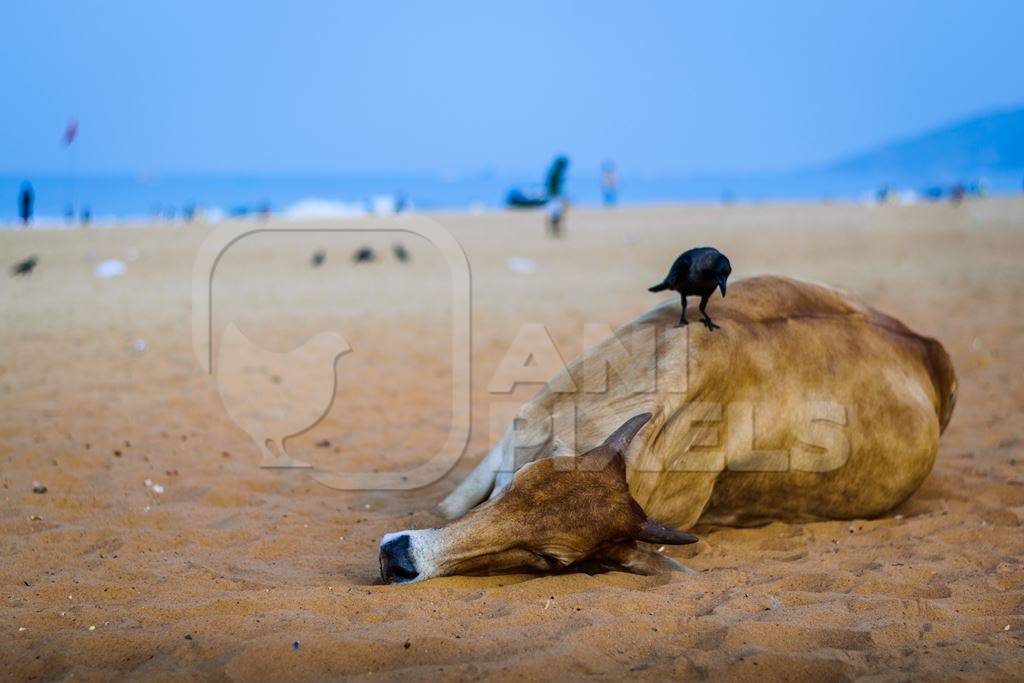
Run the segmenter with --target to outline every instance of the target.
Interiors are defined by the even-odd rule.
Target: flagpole
[[[66,201],[68,202],[69,217],[72,224],[75,222],[75,184],[77,168],[77,148],[70,149],[77,136],[78,128],[78,120],[73,118],[66,128],[63,139],[67,153],[67,158],[68,180]]]

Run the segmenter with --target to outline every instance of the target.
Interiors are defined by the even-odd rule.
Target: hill
[[[1024,169],[1024,108],[1017,108],[972,118],[906,139],[892,142],[826,166],[825,171],[861,175],[884,173],[896,173],[901,175],[927,177],[971,175],[987,172],[1003,172]]]

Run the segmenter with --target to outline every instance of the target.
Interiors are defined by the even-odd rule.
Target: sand
[[[316,483],[307,470],[261,470],[255,442],[226,414],[214,378],[200,370],[191,339],[191,270],[208,225],[0,233],[4,264],[38,253],[40,267],[28,278],[0,278],[0,558],[0,677],[7,678],[383,679],[722,678],[1017,678],[1024,670],[1024,319],[1024,201],[1001,199],[950,205],[871,207],[847,205],[680,207],[570,212],[565,241],[546,240],[541,213],[433,216],[462,242],[472,269],[472,434],[467,454],[451,475],[428,487],[406,492],[341,492]],[[904,505],[879,519],[803,524],[776,523],[757,529],[698,528],[701,543],[665,551],[703,574],[450,577],[407,587],[379,585],[376,548],[383,533],[433,523],[429,510],[492,442],[506,406],[528,398],[536,386],[501,395],[486,391],[496,368],[524,323],[542,323],[566,360],[579,352],[585,322],[624,323],[660,300],[646,292],[683,248],[712,243],[730,255],[736,275],[770,271],[839,284],[947,345],[960,376],[959,402],[929,479]],[[322,423],[288,442],[289,452],[323,470],[409,470],[444,444],[451,415],[451,288],[440,253],[416,237],[388,235],[308,233],[249,237],[226,254],[214,280],[216,338],[229,320],[261,347],[285,352],[319,331],[341,331],[354,350],[338,362],[337,398]],[[318,384],[329,367],[299,362],[289,378],[247,368],[256,392]],[[127,262],[123,277],[96,278],[95,263],[112,257]],[[378,247],[377,262],[354,265],[349,256],[362,243]],[[412,263],[397,263],[388,249],[399,236],[413,254]],[[510,272],[509,255],[536,261],[533,274]],[[309,265],[318,247],[328,256],[320,269]]]

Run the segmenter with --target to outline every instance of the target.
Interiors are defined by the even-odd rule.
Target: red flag
[[[63,137],[65,146],[70,146],[76,137],[78,132],[78,124],[77,120],[73,120],[68,124]]]

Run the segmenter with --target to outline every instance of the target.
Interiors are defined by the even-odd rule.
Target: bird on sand
[[[324,263],[326,256],[326,252],[323,250],[318,250],[314,252],[311,260],[311,264],[314,268],[318,267]]]
[[[410,259],[410,255],[408,251],[402,243],[396,243],[393,247],[393,252],[395,256],[398,260],[402,262],[406,262]]]
[[[33,255],[13,265],[11,271],[12,276],[26,276],[32,273],[38,262],[38,256]]]
[[[686,312],[687,296],[701,296],[699,309],[703,316],[702,322],[710,330],[720,328],[717,324],[713,323],[706,311],[707,302],[716,288],[720,289],[724,298],[726,294],[727,280],[731,272],[731,264],[726,256],[713,247],[701,247],[688,250],[677,258],[664,281],[649,288],[650,293],[668,290],[678,292],[681,298],[682,311],[680,320],[677,326],[687,326]]]
[[[375,261],[376,255],[372,248],[368,247],[362,247],[355,252],[353,256],[353,261],[357,263],[366,262],[370,262]]]

